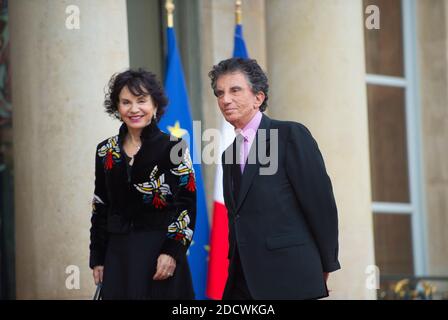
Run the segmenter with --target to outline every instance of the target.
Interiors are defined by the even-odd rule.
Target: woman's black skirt
[[[110,234],[105,259],[102,290],[101,294],[103,299],[148,299],[163,300],[194,299],[194,293],[192,283],[191,275],[186,256],[182,255],[176,262],[176,268],[173,276],[165,280],[159,280],[157,281],[152,279],[156,271],[157,260],[164,240],[166,236],[166,232],[160,231],[139,231],[133,230],[127,234]]]

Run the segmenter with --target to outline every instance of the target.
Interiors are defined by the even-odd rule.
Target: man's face
[[[222,75],[217,79],[215,95],[217,96],[219,107],[225,119],[236,128],[242,129],[252,118],[259,109],[260,105],[263,103],[265,96],[263,92],[260,92],[256,94],[253,93],[245,76],[242,72],[236,71],[238,72],[229,73]]]

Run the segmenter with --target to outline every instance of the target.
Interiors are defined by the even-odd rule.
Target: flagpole
[[[236,0],[235,3],[235,21],[237,25],[241,25],[242,23],[242,0]]]
[[[166,0],[165,9],[166,7],[167,15],[167,25],[169,28],[173,28],[173,13],[175,9],[175,4],[174,6],[173,0]]]

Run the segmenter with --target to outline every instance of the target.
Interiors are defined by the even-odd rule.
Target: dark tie
[[[244,140],[243,136],[239,134],[239,135],[236,136],[236,141],[234,145],[233,159],[232,168],[233,192],[235,203],[237,203],[240,190],[242,175],[240,163],[240,151],[244,146]]]

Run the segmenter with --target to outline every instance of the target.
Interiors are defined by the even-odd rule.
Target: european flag
[[[206,299],[205,293],[209,244],[209,228],[206,202],[200,162],[196,163],[199,158],[194,156],[199,154],[194,143],[192,119],[182,65],[176,42],[175,30],[171,27],[167,27],[167,34],[168,49],[167,62],[167,66],[165,82],[165,88],[169,101],[166,112],[159,123],[159,127],[164,131],[176,137],[182,137],[188,132],[191,142],[186,139],[190,147],[190,152],[193,159],[193,166],[195,171],[197,188],[197,213],[195,229],[191,246],[190,246],[188,258],[192,275],[196,299]]]

